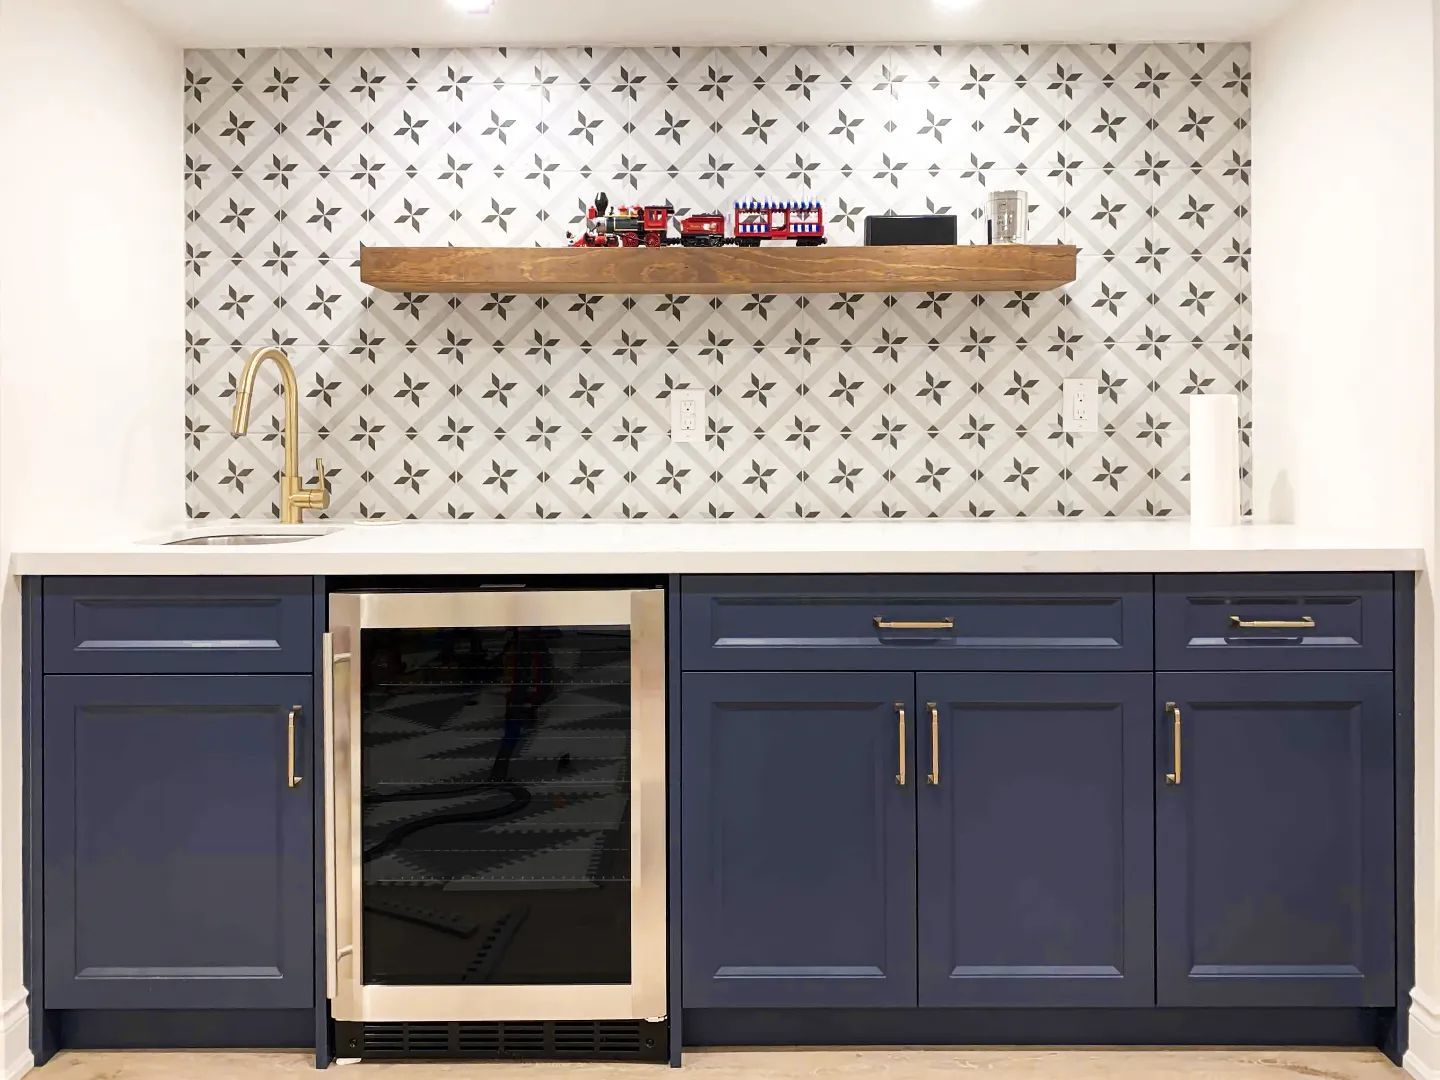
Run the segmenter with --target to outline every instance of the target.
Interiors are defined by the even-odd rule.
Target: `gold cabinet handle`
[[[878,615],[873,618],[875,629],[902,630],[945,630],[954,629],[955,621],[953,617],[947,617],[931,620],[901,620],[889,619]]]
[[[1240,629],[1314,629],[1316,625],[1315,618],[1308,616],[1304,616],[1296,619],[1284,620],[1245,619],[1238,615],[1233,614],[1228,617],[1231,628]]]
[[[1174,702],[1167,702],[1165,708],[1166,712],[1172,719],[1172,737],[1173,771],[1166,775],[1167,784],[1180,786],[1182,779],[1182,720],[1180,707]]]
[[[287,761],[286,765],[287,785],[291,790],[299,786],[304,779],[295,772],[296,757],[296,730],[297,720],[302,711],[302,706],[296,705],[290,709],[287,718]]]
[[[940,782],[940,755],[939,732],[939,719],[938,706],[933,702],[928,702],[927,707],[930,718],[931,750],[931,767],[927,777],[927,782],[931,785],[939,786]]]
[[[906,712],[903,703],[896,702],[894,706],[897,714],[898,738],[898,771],[895,777],[897,785],[904,787],[907,782],[907,747]]]

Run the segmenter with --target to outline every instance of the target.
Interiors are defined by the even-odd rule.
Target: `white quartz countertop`
[[[1324,532],[1292,526],[1256,525],[1201,530],[1185,522],[948,522],[865,522],[445,522],[361,523],[292,543],[260,546],[166,547],[161,541],[182,536],[263,528],[272,533],[284,528],[259,522],[194,524],[162,538],[90,540],[16,552],[11,571],[23,575],[237,575],[817,573],[1401,571],[1422,568],[1422,550],[1373,534]]]

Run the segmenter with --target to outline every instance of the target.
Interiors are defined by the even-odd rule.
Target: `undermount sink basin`
[[[188,537],[166,542],[165,546],[241,546],[283,544],[303,541],[314,538],[310,535],[299,536],[264,534],[252,535],[216,535]]]
[[[327,535],[337,531],[342,526],[297,526],[247,531],[242,529],[230,530],[217,529],[179,536],[162,542],[162,546],[202,546],[206,547],[257,546],[296,543]]]

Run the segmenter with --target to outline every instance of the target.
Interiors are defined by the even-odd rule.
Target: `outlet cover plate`
[[[1062,420],[1064,430],[1073,433],[1094,433],[1098,431],[1098,380],[1094,378],[1068,378],[1063,381]]]
[[[706,410],[705,391],[700,389],[676,389],[671,392],[670,399],[672,441],[678,443],[702,443],[705,437],[706,425]]]

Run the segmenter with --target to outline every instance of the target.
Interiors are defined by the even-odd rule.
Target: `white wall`
[[[1254,53],[1253,236],[1255,502],[1257,518],[1317,526],[1376,525],[1427,549],[1429,566],[1436,566],[1436,190],[1436,32],[1432,0],[1307,0],[1256,40]],[[1437,881],[1435,578],[1423,575],[1417,601],[1416,893],[1417,971],[1411,1009],[1411,1073],[1440,1080],[1440,885]]]
[[[20,975],[18,598],[7,569],[10,550],[87,523],[144,533],[182,515],[182,55],[109,0],[0,0],[0,331],[0,722],[0,1077],[26,1066],[24,993]],[[1436,52],[1431,0],[1307,0],[1255,43],[1254,246],[1256,504],[1259,517],[1315,524],[1382,523],[1436,553],[1435,233]],[[1433,600],[1429,579],[1422,590],[1417,813],[1418,990],[1412,1029],[1412,1072],[1440,1078],[1440,896],[1436,865],[1437,825]]]
[[[1419,538],[1430,523],[1429,474],[1434,326],[1434,89],[1430,0],[1308,0],[1255,41],[1253,96],[1253,242],[1255,506],[1258,518],[1324,526],[1382,523]]]
[[[21,972],[18,590],[8,571],[10,551],[86,525],[146,532],[183,515],[183,54],[112,0],[0,0],[0,292],[0,567],[5,585],[0,600],[0,1053],[0,1075],[7,1079],[28,1069],[25,994]]]

